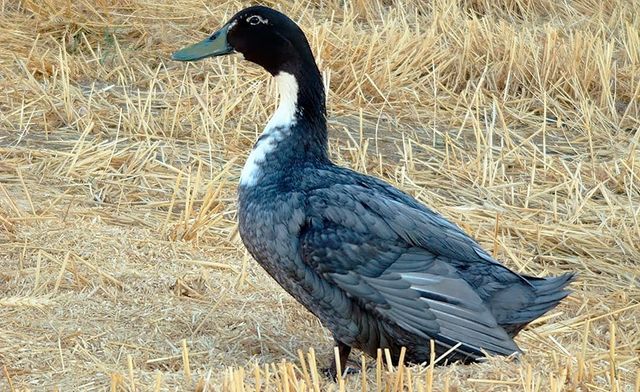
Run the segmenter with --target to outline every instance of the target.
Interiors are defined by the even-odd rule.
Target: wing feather
[[[476,291],[458,272],[451,260],[487,263],[485,258],[478,256],[480,247],[456,227],[438,215],[356,185],[343,185],[316,190],[310,197],[310,224],[300,237],[303,262],[312,266],[323,276],[337,286],[365,309],[373,311],[379,317],[425,339],[434,339],[448,347],[461,343],[457,351],[478,357],[482,355],[482,350],[498,354],[508,355],[519,351],[518,347],[499,324]]]

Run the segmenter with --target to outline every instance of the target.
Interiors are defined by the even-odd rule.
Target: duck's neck
[[[243,168],[240,180],[240,186],[252,186],[257,184],[274,170],[278,171],[283,169],[279,166],[288,166],[301,162],[311,162],[324,163],[329,161],[327,150],[328,142],[328,135],[327,131],[324,87],[317,67],[313,63],[313,67],[308,67],[304,74],[300,71],[291,73],[282,71],[275,75],[276,82],[278,86],[280,98],[279,106],[267,124],[263,133],[258,139]]]
[[[325,157],[326,153],[328,140],[326,122],[325,95],[323,81],[317,68],[314,64],[304,67],[299,67],[297,71],[293,73],[282,71],[275,76],[279,91],[280,101],[278,108],[265,129],[265,133],[280,126],[292,128],[293,132],[300,133],[301,142],[305,145],[307,152]]]

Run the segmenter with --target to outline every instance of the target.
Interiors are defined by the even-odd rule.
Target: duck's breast
[[[239,232],[244,244],[254,258],[283,286],[300,274],[301,264],[298,252],[298,242],[299,232],[304,223],[305,218],[303,194],[298,192],[281,192],[277,186],[256,186],[252,187],[240,187],[239,192]]]

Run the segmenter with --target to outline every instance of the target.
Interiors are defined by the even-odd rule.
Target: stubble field
[[[459,224],[509,267],[526,274],[543,275],[574,271],[580,274],[571,297],[519,335],[517,342],[526,353],[519,361],[497,357],[469,366],[393,368],[367,357],[364,371],[333,384],[315,371],[333,359],[331,336],[320,323],[274,283],[246,253],[236,232],[236,186],[242,164],[277,103],[274,82],[263,70],[234,56],[186,65],[168,60],[171,52],[208,35],[246,4],[234,1],[84,0],[0,1],[0,391],[278,390],[491,391],[638,391],[640,387],[640,57],[640,3],[636,1],[459,0],[263,2],[288,14],[305,29],[327,85],[331,154],[336,162],[386,179]]]

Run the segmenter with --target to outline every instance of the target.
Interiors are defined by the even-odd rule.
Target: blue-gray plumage
[[[240,11],[221,30],[202,42],[175,53],[174,59],[188,61],[240,51],[246,59],[262,66],[278,79],[281,97],[280,106],[251,152],[241,176],[239,190],[239,221],[242,240],[255,259],[282,287],[318,317],[333,334],[344,363],[352,346],[374,356],[378,348],[389,348],[395,361],[404,345],[407,349],[407,361],[423,362],[429,359],[429,341],[434,339],[438,355],[459,344],[449,355],[450,360],[472,361],[484,356],[484,352],[506,356],[520,351],[512,338],[527,324],[557,305],[569,293],[565,288],[572,278],[572,274],[549,278],[537,278],[517,274],[495,260],[458,227],[406,194],[383,181],[333,164],[328,157],[324,90],[321,77],[304,34],[294,22],[275,10],[257,6]]]

